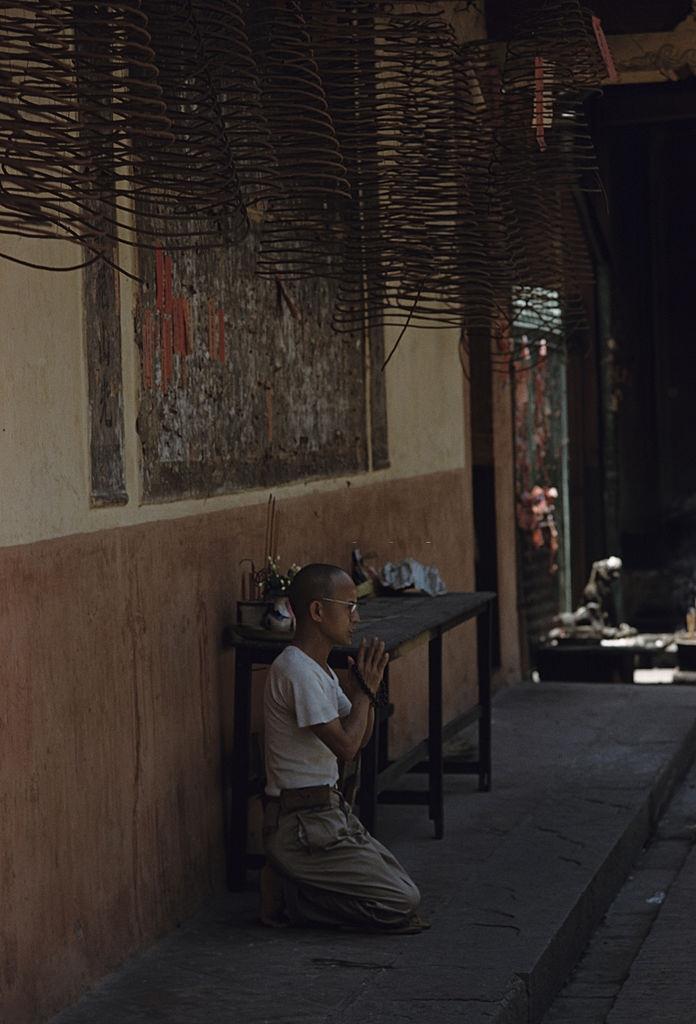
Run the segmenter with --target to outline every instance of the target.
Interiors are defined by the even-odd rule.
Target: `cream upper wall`
[[[406,332],[386,370],[390,459],[394,476],[413,475],[464,466],[464,418],[462,414],[462,370],[459,359],[459,335],[456,330],[419,330]],[[389,353],[399,333],[395,328],[385,331],[385,351]]]
[[[0,388],[0,542],[4,545],[73,532],[81,506],[86,506],[87,448],[85,397],[86,388],[81,319],[81,271],[57,272],[30,270],[2,259],[0,263],[0,351],[2,358]],[[69,265],[80,261],[80,249],[71,245],[28,243],[18,239],[3,239],[2,252],[23,258]]]
[[[63,273],[32,270],[0,259],[0,307],[2,311],[2,374],[0,388],[0,477],[2,484],[0,511],[0,547],[71,534],[227,509],[264,500],[269,490],[249,491],[207,499],[140,505],[139,444],[135,428],[138,379],[138,357],[133,335],[133,292],[127,278],[121,282],[126,473],[129,502],[125,506],[103,509],[89,508],[88,413],[86,373],[82,324],[82,274],[78,271]],[[385,470],[353,476],[299,482],[272,489],[279,499],[304,492],[309,484],[315,492],[378,481],[456,468],[464,465],[464,423],[462,413],[462,376],[459,364],[456,332],[416,330],[406,333],[386,372],[387,408],[391,466]],[[46,245],[17,239],[3,242],[3,252],[47,263]],[[50,244],[50,262],[74,263],[80,257],[76,246]],[[387,352],[396,335],[389,331],[386,338]]]

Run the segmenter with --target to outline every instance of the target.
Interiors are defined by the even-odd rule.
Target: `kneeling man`
[[[351,761],[370,738],[374,723],[374,698],[388,660],[383,643],[375,639],[361,644],[355,668],[360,673],[365,689],[352,676],[343,691],[327,660],[333,645],[349,645],[358,620],[356,589],[348,574],[335,566],[315,564],[304,567],[292,581],[289,597],[296,619],[295,639],[275,660],[269,673],[264,696],[266,787],[264,841],[268,864],[262,875],[262,920],[268,924],[280,924],[283,917],[280,886],[272,884],[280,874],[285,913],[293,925],[342,925],[403,933],[417,932],[428,925],[415,914],[421,894],[394,856],[365,830],[337,789],[338,761]]]

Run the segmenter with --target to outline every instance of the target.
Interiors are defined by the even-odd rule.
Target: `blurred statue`
[[[548,640],[589,640],[616,639],[636,635],[637,630],[625,623],[616,623],[614,614],[612,590],[614,582],[619,578],[622,567],[622,560],[615,555],[593,562],[589,578],[583,592],[584,603],[572,612],[559,614],[555,620],[555,625],[549,633]]]

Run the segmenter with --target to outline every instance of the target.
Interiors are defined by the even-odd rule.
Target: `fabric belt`
[[[338,793],[337,787],[326,784],[324,785],[282,790],[279,796],[265,795],[265,803],[279,803],[281,812],[285,813],[300,810],[325,808],[330,807],[331,793]]]

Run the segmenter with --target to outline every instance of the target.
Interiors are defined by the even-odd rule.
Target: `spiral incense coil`
[[[457,57],[457,89],[459,98],[463,183],[469,192],[474,212],[474,222],[460,252],[460,272],[465,283],[466,299],[463,321],[467,334],[490,327],[491,321],[510,320],[510,296],[515,285],[526,276],[526,259],[514,201],[508,187],[502,149],[497,133],[502,116],[501,105],[504,101],[501,85],[501,76],[491,45],[483,40],[458,46]]]
[[[568,211],[573,208],[572,189],[599,187],[596,158],[582,105],[587,93],[598,88],[605,73],[590,18],[578,0],[534,0],[515,9],[516,22],[506,53],[502,79],[502,97],[494,130],[501,154],[500,188],[510,197],[523,256],[515,269],[520,297],[511,310],[511,323],[531,320],[558,332],[556,311],[547,296],[557,294],[563,318],[563,331],[570,333],[584,322],[581,281],[569,268],[580,264],[585,247],[582,233]]]
[[[133,184],[124,168],[133,138],[142,133],[163,143],[171,139],[170,125],[164,111],[144,16],[137,3],[45,3],[34,0],[22,5],[0,0],[0,232],[22,236],[75,240],[99,251],[105,236],[114,237],[119,226],[117,189]],[[138,83],[129,83],[128,74],[135,65],[139,70]]]
[[[228,0],[195,0],[190,7],[196,20],[207,75],[220,112],[225,137],[229,145],[245,205],[260,204],[278,194],[277,166],[269,128],[264,114],[258,70],[248,36],[246,13],[241,3]]]
[[[330,107],[355,200],[351,207],[339,299],[333,321],[337,330],[352,330],[366,323],[404,324],[408,320],[426,323],[458,324],[462,306],[461,277],[456,268],[459,236],[465,221],[459,177],[454,61],[455,44],[450,26],[437,14],[402,14],[386,10],[380,5],[359,0],[352,3],[334,3],[330,19],[335,35],[325,34],[316,45],[317,60],[326,83]]]
[[[508,46],[504,68],[499,77],[486,42],[466,44],[460,48],[462,92],[471,94],[480,117],[464,119],[470,130],[469,179],[486,232],[486,264],[494,297],[492,322],[505,331],[530,321],[549,332],[549,344],[563,345],[562,337],[585,322],[582,286],[592,271],[571,190],[588,184],[588,172],[595,171],[595,160],[580,105],[589,88],[596,88],[604,74],[599,51],[591,35],[589,18],[576,2],[535,2],[520,9],[516,32]],[[469,335],[476,327],[485,327],[490,307],[488,290],[475,285],[481,267],[474,252],[463,253],[463,277],[474,285],[463,321]]]
[[[340,260],[333,265],[333,276],[339,278],[341,289],[341,308],[346,310],[344,322],[333,325],[349,331],[362,327],[361,311],[366,288],[375,304],[382,302],[381,265],[378,258],[378,245],[381,222],[379,187],[379,156],[377,148],[375,74],[375,4],[369,0],[330,0],[325,4],[303,3],[305,17],[313,39],[315,60],[325,88],[328,107],[344,163],[349,190],[349,198],[342,211],[343,243]]]
[[[296,278],[331,274],[335,261],[342,251],[341,231],[337,229],[344,208],[351,198],[345,167],[327,101],[324,84],[315,58],[312,38],[300,3],[293,0],[258,0],[249,7],[249,29],[258,72],[264,114],[270,129],[277,170],[278,195],[268,201],[261,239],[261,250],[257,270],[262,275]]]
[[[245,237],[249,226],[232,144],[227,132],[226,107],[216,89],[216,77],[220,65],[209,54],[212,25],[199,17],[209,5],[186,0],[142,0],[159,74],[158,78],[174,138],[165,147],[150,139],[139,139],[133,150],[139,165],[140,185],[136,198],[141,239],[160,240],[170,249],[193,246],[237,243]]]
[[[451,28],[437,15],[394,15],[389,19],[393,41],[390,52],[389,80],[398,104],[391,117],[393,143],[389,154],[391,177],[387,194],[385,243],[382,254],[386,288],[385,324],[402,325],[410,315],[410,324],[458,325],[466,297],[458,263],[464,236],[474,241],[474,212],[463,176],[455,76],[455,40]]]
[[[117,237],[130,244],[174,248],[237,243],[249,229],[245,206],[276,196],[274,155],[262,110],[256,69],[240,4],[229,0],[133,0],[129,3],[44,3],[33,0],[20,6],[0,0],[0,155],[0,232],[36,237],[71,239],[98,253]],[[131,217],[134,204],[138,215],[135,226]]]
[[[593,146],[582,107],[583,100],[590,91],[599,89],[604,73],[599,48],[592,33],[590,17],[578,0],[532,0],[515,8],[513,34],[506,51],[502,85],[507,98],[504,120],[499,129],[499,136],[503,145],[514,153],[522,146],[533,154],[537,162],[547,167],[553,165],[558,183],[577,184],[583,175],[596,175],[597,167]]]
[[[335,330],[352,332],[369,325],[462,327],[472,335],[493,323],[510,325],[528,313],[557,326],[548,293],[557,294],[569,324],[588,260],[571,190],[596,186],[596,163],[582,108],[583,98],[605,78],[606,58],[595,26],[578,0],[530,0],[517,9],[517,26],[500,69],[495,46],[481,41],[460,45],[437,2],[403,6],[378,0],[131,0],[113,3],[28,0],[20,5],[0,0],[0,233],[74,240],[99,255],[119,239],[129,244],[169,249],[238,244],[249,230],[249,207],[261,222],[258,272],[265,277],[331,277],[337,284]]]
[[[245,4],[234,0],[142,0],[173,132],[172,141],[164,147],[144,144],[137,149],[141,178],[138,194],[138,244],[153,244],[165,239],[168,249],[235,244],[243,239],[248,231],[247,207],[260,206],[279,195],[276,160],[262,105],[258,71],[249,40]]]

